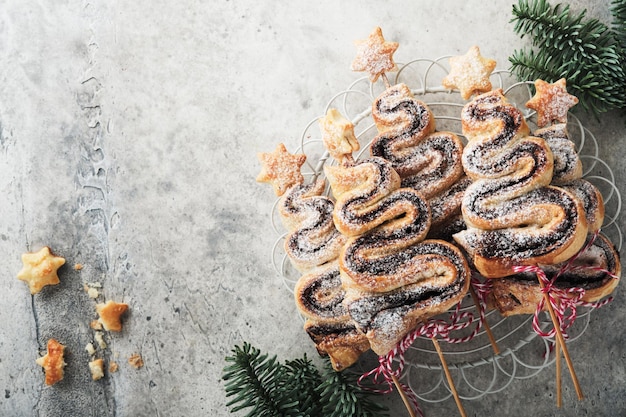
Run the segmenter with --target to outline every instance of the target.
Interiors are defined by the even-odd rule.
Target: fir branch
[[[285,385],[290,388],[289,397],[297,401],[299,405],[299,410],[305,416],[313,416],[322,415],[321,398],[316,388],[323,382],[322,377],[317,369],[309,359],[304,354],[304,358],[286,362],[285,366],[288,370]]]
[[[275,417],[297,415],[294,411],[298,404],[285,395],[282,382],[285,374],[285,368],[277,362],[276,357],[268,358],[267,354],[263,354],[257,349],[244,342],[243,348],[236,346],[233,351],[233,356],[225,358],[227,362],[233,362],[230,366],[224,368],[223,380],[227,381],[225,386],[226,396],[236,396],[225,405],[229,406],[235,405],[231,411],[235,412],[247,408],[253,408],[245,417],[261,416]]]
[[[511,70],[518,79],[533,81],[540,78],[551,83],[561,78],[566,78],[568,87],[578,98],[583,108],[597,114],[613,109],[626,107],[626,68],[623,51],[615,33],[597,19],[586,18],[586,10],[574,15],[569,7],[559,4],[553,7],[545,0],[519,0],[518,4],[513,6],[514,31],[522,37],[527,36],[531,37],[532,49],[515,50],[510,58]],[[624,9],[616,6],[616,13],[622,13]],[[624,0],[615,1],[623,6]]]
[[[611,13],[613,17],[612,26],[614,32],[617,40],[622,50],[622,56],[626,51],[626,0],[613,0],[611,4]]]
[[[345,370],[340,373],[333,370],[328,359],[325,363],[324,373],[320,373],[307,357],[286,362],[282,364],[277,361],[276,356],[270,358],[249,344],[244,342],[243,348],[236,346],[226,361],[231,364],[224,367],[222,378],[226,381],[225,387],[226,397],[234,397],[226,404],[234,412],[251,408],[246,417],[258,416],[277,417],[315,417],[319,416],[338,417],[351,417],[356,415],[366,417],[385,417],[387,409],[373,400],[375,394],[364,390],[357,383],[357,375]]]
[[[372,401],[371,394],[358,386],[357,381],[359,375],[355,374],[348,369],[341,372],[334,372],[328,361],[326,364],[326,371],[327,379],[318,388],[324,406],[322,415],[326,417],[358,416],[363,417],[388,416],[386,408],[376,402]]]

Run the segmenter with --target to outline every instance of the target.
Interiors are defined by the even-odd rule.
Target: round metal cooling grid
[[[496,356],[483,326],[469,341],[461,343],[440,343],[455,382],[455,386],[462,399],[471,400],[501,391],[511,384],[513,380],[531,378],[554,363],[554,357],[549,355],[553,341],[539,337],[531,328],[532,316],[519,316],[503,317],[495,310],[485,311],[485,317],[500,349],[500,354]],[[323,113],[313,119],[304,129],[300,137],[299,146],[294,152],[307,154],[307,160],[303,168],[306,183],[323,176],[323,165],[336,163],[324,148],[317,122],[331,107],[337,108],[355,127],[355,132],[362,149],[353,156],[358,160],[369,156],[369,145],[378,132],[371,116],[371,103],[383,90],[381,84],[372,84],[367,77],[361,77],[330,99]],[[449,57],[445,56],[436,60],[416,59],[400,66],[393,83],[404,83],[410,86],[413,94],[428,105],[435,116],[438,131],[453,131],[466,142],[461,131],[460,112],[465,103],[457,92],[451,92],[431,82],[435,77],[439,82],[449,71],[445,63]],[[618,223],[622,199],[610,167],[598,157],[599,146],[595,136],[571,113],[568,119],[568,130],[583,162],[584,177],[600,189],[606,206],[605,222],[602,230],[620,251],[622,244],[622,236]],[[414,391],[420,400],[427,402],[441,402],[452,396],[437,354],[430,339],[420,336],[405,354],[406,364],[403,379]],[[292,266],[282,247],[286,234],[277,211],[278,199],[272,208],[271,223],[277,238],[271,252],[272,264],[286,287],[291,293],[301,274]],[[532,96],[532,82],[511,82],[511,75],[506,71],[494,71],[491,81],[495,88],[502,88],[509,101],[522,110],[532,131],[536,128],[535,112],[525,109],[524,105]],[[568,330],[569,344],[582,335],[589,324],[591,309],[579,307],[576,323]],[[468,295],[461,304],[460,312],[473,312],[478,317],[473,299]],[[476,329],[475,321],[466,328],[450,334],[451,338],[463,338]],[[546,312],[541,320],[543,328],[553,325]],[[331,196],[328,184],[324,195]]]

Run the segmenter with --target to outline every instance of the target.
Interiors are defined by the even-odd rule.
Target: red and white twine
[[[361,387],[376,393],[387,394],[392,392],[395,384],[392,377],[399,378],[405,366],[405,354],[418,337],[439,338],[450,343],[463,343],[472,339],[478,332],[484,319],[484,308],[479,305],[480,320],[476,320],[475,315],[468,311],[461,311],[461,301],[456,306],[454,312],[450,315],[449,320],[437,319],[431,319],[425,322],[408,334],[388,353],[379,357],[379,365],[374,369],[364,374],[359,378],[358,382]],[[411,403],[414,410],[418,415],[423,417],[423,413],[419,405],[416,395],[408,385],[399,382],[400,387]],[[468,328],[473,322],[477,322],[476,328],[469,334],[463,337],[451,337],[451,332]],[[373,388],[364,384],[364,380],[371,377],[375,385],[387,386],[384,388]],[[395,360],[397,367],[393,366]]]
[[[379,356],[379,366],[362,375],[358,380],[359,386],[372,392],[387,394],[393,392],[395,384],[394,379],[398,380],[405,368],[405,354],[418,337],[434,338],[438,337],[450,343],[464,343],[469,341],[477,335],[485,321],[485,313],[486,299],[493,289],[490,280],[481,281],[478,275],[474,275],[471,280],[471,284],[476,293],[479,302],[476,306],[478,313],[478,321],[472,312],[467,311],[461,312],[461,301],[447,320],[439,319],[429,319],[407,335],[388,354]],[[573,287],[565,289],[559,288],[555,285],[556,279],[565,273],[579,270],[596,271],[604,273],[616,279],[620,278],[607,270],[598,267],[574,265],[575,261],[592,245],[597,235],[597,232],[589,241],[586,246],[565,264],[553,278],[548,278],[544,270],[537,266],[516,266],[512,269],[517,273],[529,272],[534,273],[543,285],[542,291],[547,297],[556,315],[563,337],[567,338],[567,331],[574,323],[577,317],[577,307],[582,306],[595,309],[604,306],[612,301],[612,296],[596,302],[584,302],[585,289],[578,287]],[[545,306],[545,297],[542,297],[535,311],[532,324],[533,330],[543,338],[552,338],[556,332],[555,328],[546,331],[541,327],[539,317]],[[417,396],[407,384],[398,381],[398,385],[412,405],[413,409],[420,417],[425,417],[418,403]],[[452,337],[450,333],[467,328],[476,321],[476,326],[471,333],[462,337]],[[371,377],[373,384],[384,388],[375,388],[363,382]],[[395,369],[393,362],[397,362]]]
[[[555,283],[560,276],[567,272],[573,272],[579,270],[595,271],[604,273],[615,279],[620,278],[604,268],[581,265],[574,265],[575,261],[585,252],[591,247],[599,232],[596,232],[584,247],[578,253],[562,266],[552,279],[548,278],[544,270],[538,266],[533,265],[529,266],[516,266],[512,269],[517,273],[522,273],[529,272],[534,273],[539,281],[543,284],[542,293],[547,295],[548,300],[554,311],[560,328],[564,338],[568,338],[567,330],[573,325],[577,317],[577,307],[581,306],[596,309],[601,307],[611,302],[612,296],[596,302],[589,302],[583,301],[585,294],[585,289],[580,287],[558,288]],[[553,338],[556,332],[555,326],[546,331],[541,326],[539,317],[545,306],[545,297],[542,297],[535,310],[532,325],[534,331],[540,336],[546,338]]]

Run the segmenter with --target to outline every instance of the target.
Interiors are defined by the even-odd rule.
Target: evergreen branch
[[[253,408],[246,417],[259,416],[269,416],[273,417],[295,415],[291,413],[297,404],[287,397],[281,389],[281,383],[285,374],[285,368],[277,362],[276,357],[268,358],[267,354],[263,354],[257,349],[244,342],[243,349],[236,346],[233,350],[233,356],[225,358],[227,362],[232,362],[232,365],[225,367],[223,378],[227,382],[225,386],[226,396],[236,396],[225,405],[229,406],[236,405],[231,412],[235,412],[247,408]]]
[[[617,40],[622,50],[622,53],[626,52],[626,0],[613,0],[611,4],[611,13],[613,17],[612,26],[614,32]]]
[[[386,408],[371,400],[371,394],[358,386],[357,381],[359,376],[347,370],[341,372],[334,372],[328,362],[326,368],[327,378],[318,388],[324,406],[322,415],[326,417],[358,416],[365,417],[388,416]]]
[[[340,373],[333,370],[330,361],[326,360],[324,374],[320,373],[307,356],[280,364],[275,356],[270,358],[246,342],[242,348],[235,346],[232,356],[226,357],[226,362],[231,363],[224,367],[222,379],[226,381],[225,387],[226,397],[233,397],[226,405],[234,412],[251,408],[246,417],[258,416],[267,417],[315,417],[319,416],[342,417],[362,416],[367,417],[385,417],[387,409],[373,400],[374,394],[363,389],[357,383],[357,375],[346,370]]]
[[[304,354],[304,358],[286,362],[285,366],[288,371],[285,385],[291,388],[288,396],[298,401],[300,410],[304,416],[310,416],[323,415],[321,412],[321,399],[316,389],[322,382],[322,377],[317,369],[309,359]]]
[[[612,109],[626,107],[626,68],[623,50],[616,34],[605,25],[596,19],[588,19],[584,10],[574,16],[568,6],[558,5],[553,7],[545,0],[519,0],[518,4],[513,6],[514,31],[522,37],[529,35],[534,49],[515,51],[509,59],[512,66],[511,71],[521,80],[534,80],[540,78],[548,82],[553,82],[561,78],[566,78],[570,90],[577,96],[582,107],[596,115]],[[614,14],[617,22],[624,24],[624,0],[614,0]]]

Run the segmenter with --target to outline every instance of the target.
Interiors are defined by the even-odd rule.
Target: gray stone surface
[[[359,76],[348,70],[354,55],[353,40],[365,38],[378,24],[388,40],[401,42],[395,60],[463,53],[474,43],[506,69],[508,54],[527,43],[512,32],[510,2],[460,1],[330,1],[273,3],[250,1],[29,1],[5,0],[0,9],[0,249],[0,275],[3,300],[0,304],[0,415],[172,416],[229,415],[220,378],[225,357],[235,345],[246,341],[283,359],[317,354],[301,328],[292,299],[271,266],[269,249],[275,240],[269,216],[274,199],[270,187],[254,182],[259,169],[255,153],[272,150],[282,140],[292,151],[305,124],[322,113],[327,101]],[[579,402],[564,370],[564,406],[559,410],[554,406],[554,373],[548,369],[531,379],[516,381],[501,393],[464,403],[468,415],[599,416],[624,415],[626,305],[623,285],[615,293],[615,302],[593,314],[590,327],[570,348],[586,398]],[[122,334],[106,334],[108,348],[98,354],[120,363],[120,370],[95,383],[89,379],[85,346],[95,336],[88,323],[95,317],[94,303],[82,289],[85,282],[102,282],[101,300],[111,299],[131,305]],[[14,277],[21,268],[20,255],[47,245],[68,261],[60,271],[61,284],[31,297],[25,285]],[[608,114],[585,122],[601,143],[599,154],[614,169],[621,193],[625,194],[624,125],[618,114]],[[42,369],[35,363],[51,336],[68,346],[66,378],[54,387],[44,387]],[[571,1],[573,9],[589,8],[590,15],[607,20],[610,1]],[[427,416],[458,414],[452,399],[423,406]],[[141,353],[146,365],[137,371],[125,362],[132,353]],[[407,415],[394,393],[386,399],[397,415]],[[75,262],[85,265],[82,271],[73,270]]]

